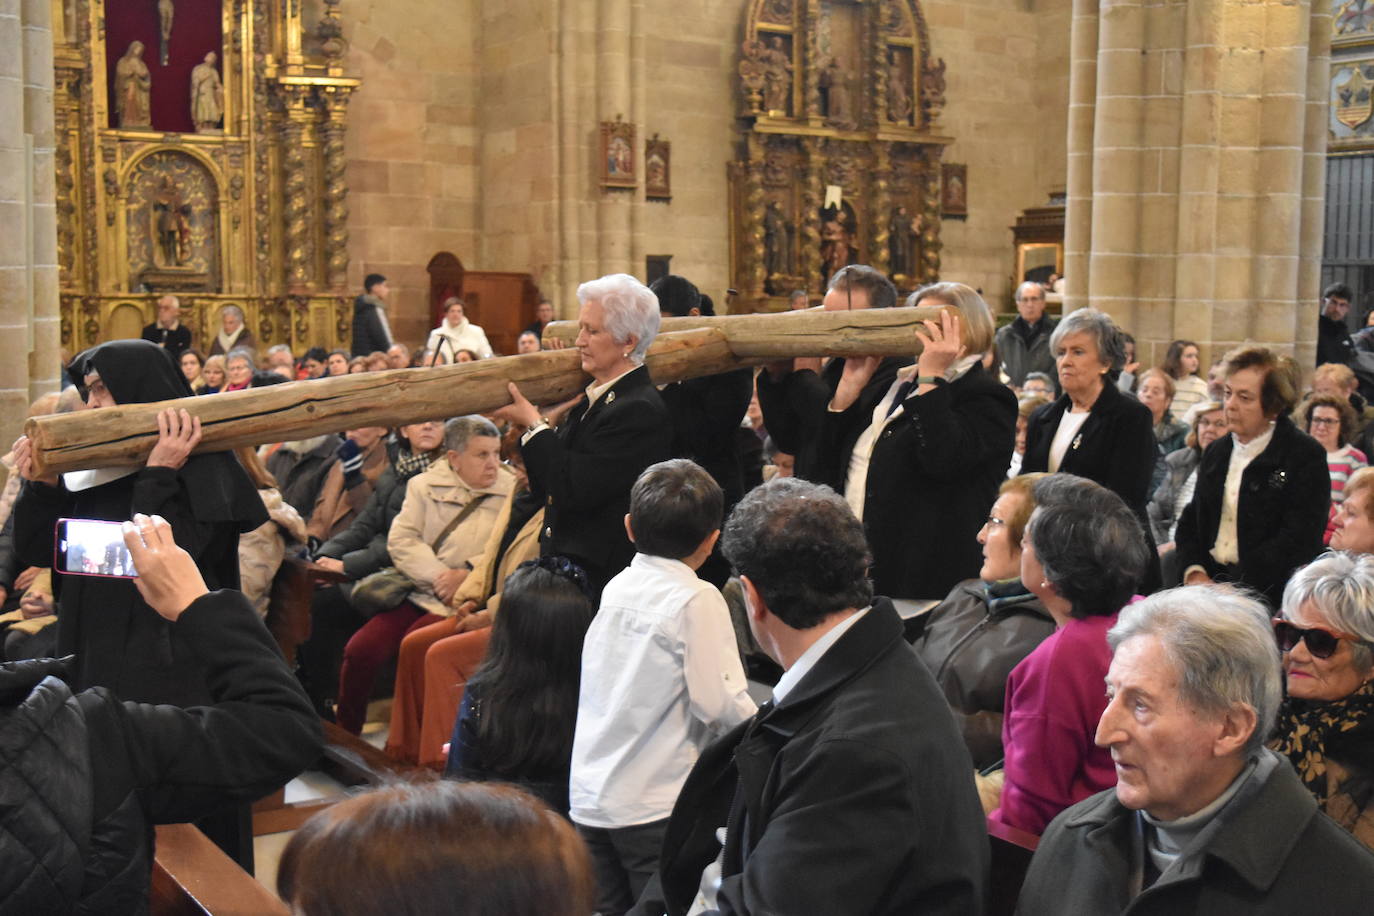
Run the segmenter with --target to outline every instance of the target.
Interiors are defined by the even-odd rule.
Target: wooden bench
[[[988,916],[1012,916],[1032,857],[1038,845],[1039,837],[1026,831],[989,819],[987,823],[991,854],[991,883],[987,911]]]
[[[154,916],[289,916],[290,910],[267,888],[243,870],[191,824],[173,824],[156,827],[156,853],[151,877],[150,912]]]

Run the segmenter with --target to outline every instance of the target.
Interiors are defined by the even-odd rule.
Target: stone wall
[[[437,251],[451,251],[468,267],[483,267],[477,246],[480,233],[477,157],[480,143],[475,114],[478,94],[479,0],[364,0],[344,5],[345,36],[351,44],[346,66],[364,81],[350,105],[348,139],[350,285],[359,289],[364,275],[377,272],[390,278],[393,332],[402,340],[416,346],[429,328],[427,262]]]
[[[735,73],[747,4],[742,0],[683,0],[670,4],[631,0],[459,0],[355,0],[347,6],[351,68],[364,79],[350,114],[351,280],[376,269],[394,280],[394,324],[403,338],[416,338],[427,324],[425,264],[436,251],[451,250],[470,269],[528,271],[565,316],[573,314],[576,283],[615,269],[643,276],[646,255],[672,254],[672,267],[720,301],[729,275],[727,164],[737,143]],[[941,131],[956,138],[946,157],[969,167],[970,217],[944,221],[944,276],[982,288],[995,309],[1011,308],[1012,225],[1021,209],[1046,204],[1050,192],[1064,188],[1069,0],[925,0],[933,53],[948,63],[948,93]],[[672,201],[645,201],[642,189],[602,191],[597,182],[598,124],[619,114],[637,125],[636,153],[654,132],[672,142]]]
[[[60,371],[55,193],[54,182],[53,36],[51,29],[51,4],[44,0],[0,0],[0,334],[5,339],[4,359],[0,361],[0,440],[8,452],[8,443],[19,435],[29,402],[42,393],[56,390]]]

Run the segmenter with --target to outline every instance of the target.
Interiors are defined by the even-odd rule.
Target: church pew
[[[240,867],[191,824],[173,824],[156,827],[156,854],[151,878],[150,910],[153,916],[289,916],[289,909],[270,891]]]
[[[1033,854],[1038,845],[1039,837],[1026,831],[989,819],[987,823],[991,854],[991,882],[987,912],[988,916],[1012,916]]]

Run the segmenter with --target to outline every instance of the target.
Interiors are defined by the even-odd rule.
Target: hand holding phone
[[[126,578],[132,578],[138,575],[132,556],[124,543],[122,523],[91,519],[64,519],[57,521],[53,569],[64,574]]]
[[[209,591],[193,558],[175,542],[170,524],[161,517],[136,514],[131,522],[123,522],[123,540],[139,572],[135,584],[145,601],[158,613],[169,621],[175,621],[192,602]]]

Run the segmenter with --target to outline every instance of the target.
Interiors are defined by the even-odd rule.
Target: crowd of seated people
[[[300,912],[357,911],[358,901],[428,893],[398,861],[389,876],[365,878],[354,836],[379,845],[412,844],[436,824],[477,829],[489,817],[504,836],[500,854],[558,890],[571,913],[980,912],[985,903],[988,821],[1044,837],[1028,876],[1021,910],[1117,912],[1151,898],[1159,910],[1294,900],[1296,875],[1340,875],[1342,900],[1374,888],[1374,472],[1359,445],[1371,434],[1346,366],[1323,366],[1303,393],[1301,373],[1278,351],[1249,344],[1219,356],[1207,381],[1200,376],[1202,350],[1191,340],[1158,345],[1157,364],[1107,314],[1088,308],[1047,316],[1037,283],[1017,289],[1018,317],[1001,331],[977,289],[941,282],[912,293],[905,303],[952,307],[914,331],[916,358],[792,360],[659,390],[643,365],[662,315],[706,314],[709,301],[685,278],[664,278],[651,289],[625,274],[584,283],[577,293],[583,393],[567,403],[536,406],[510,385],[511,405],[488,417],[369,427],[214,458],[191,455],[199,428],[187,416],[170,423],[148,465],[122,477],[37,478],[28,444],[19,442],[8,463],[15,517],[0,531],[0,577],[17,654],[78,652],[73,685],[109,687],[122,701],[213,702],[172,629],[171,667],[159,675],[108,655],[116,640],[155,654],[167,637],[163,608],[128,585],[94,585],[29,564],[52,541],[35,536],[59,510],[122,519],[149,508],[211,539],[187,545],[211,587],[241,588],[260,617],[283,557],[297,555],[321,571],[296,674],[316,713],[357,734],[371,698],[393,693],[385,751],[404,764],[427,766],[460,783],[384,790],[336,806],[301,831],[282,863],[280,890]],[[175,321],[175,301],[159,303],[158,322],[144,330],[157,371],[134,371],[138,354],[109,343],[74,360],[92,407],[495,355],[459,299],[413,351],[391,337],[385,277],[370,276],[356,305],[353,352],[315,348],[297,356],[278,344],[259,362],[241,315],[227,308],[208,359]],[[899,304],[889,280],[854,264],[828,283],[823,309],[882,308]],[[454,880],[496,887],[492,869],[447,837],[424,850],[437,861],[468,859]],[[1309,845],[1280,847],[1255,828],[1257,813],[1281,805],[1281,825]],[[1241,855],[1270,857],[1270,885],[1214,864]],[[55,619],[52,645],[16,638],[29,620]],[[519,353],[535,352],[553,307],[520,336]],[[106,593],[122,610],[92,626],[91,600]],[[860,868],[842,863],[856,841],[867,853]],[[329,895],[359,887],[353,911]]]

